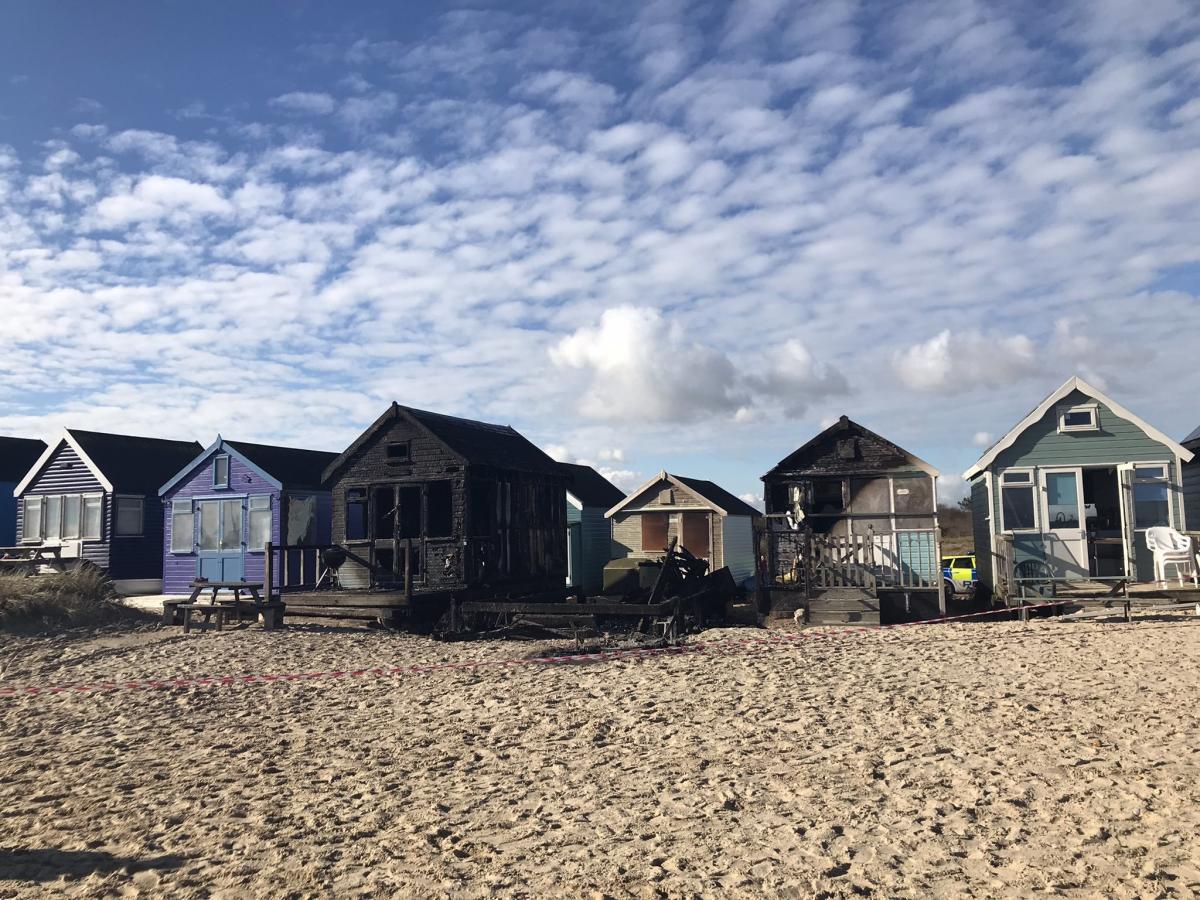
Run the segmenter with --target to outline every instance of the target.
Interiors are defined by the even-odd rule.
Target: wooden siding
[[[898,531],[895,536],[897,553],[901,568],[906,570],[914,576],[935,585],[940,581],[940,563],[935,531],[918,531],[910,532]]]
[[[579,522],[581,555],[579,559],[573,560],[575,586],[588,593],[598,593],[603,587],[603,569],[612,557],[611,522],[603,516],[606,510],[594,507],[585,507],[581,510],[567,504],[568,522]]]
[[[17,521],[17,502],[13,493],[17,485],[17,482],[6,482],[0,481],[0,546],[15,546],[19,541],[16,525]]]
[[[84,494],[103,494],[102,529],[103,538],[98,541],[88,541],[83,544],[82,558],[105,570],[110,568],[110,539],[113,523],[113,507],[112,498],[69,444],[62,442],[43,469],[29,485],[22,496]],[[23,526],[23,506],[19,500],[16,518],[16,531],[19,544]],[[145,576],[132,576],[150,578],[161,577],[153,574]],[[158,570],[161,574],[161,561]]]
[[[971,483],[972,524],[978,581],[979,587],[985,587],[989,594],[994,590],[993,563],[991,552],[992,520],[989,511],[989,502],[986,478],[982,473]]]
[[[658,505],[632,511],[624,510],[612,517],[612,558],[634,558],[655,559],[663,556],[665,548],[643,548],[642,543],[641,515],[645,512],[664,512],[669,514],[668,541],[673,538],[682,541],[680,512],[697,512],[695,507],[676,508]],[[711,550],[710,563],[713,569],[720,568],[726,564],[722,521],[723,517],[710,510],[709,519]]]
[[[264,556],[262,552],[245,550],[249,531],[249,518],[245,497],[268,495],[272,497],[272,516],[271,539],[275,544],[280,542],[280,492],[236,456],[230,455],[230,488],[217,490],[213,485],[213,457],[224,454],[215,451],[194,467],[189,475],[162,498],[158,519],[160,524],[158,548],[163,568],[163,592],[167,594],[190,593],[190,582],[198,576],[198,556],[193,552],[179,554],[171,552],[172,531],[171,504],[174,499],[227,499],[242,498],[243,581],[262,581],[264,576]],[[191,543],[195,546],[195,533]]]
[[[1200,532],[1200,449],[1193,461],[1184,465],[1182,479],[1182,499],[1185,509],[1185,522],[1187,530],[1191,532]]]
[[[161,551],[163,539],[163,521],[162,504],[159,496],[143,496],[143,532],[141,536],[121,536],[111,532],[109,575],[115,580],[156,580],[163,578],[163,557]],[[121,496],[141,496],[133,494]]]
[[[668,511],[678,508],[695,509],[699,508],[710,509],[712,505],[687,487],[681,487],[667,480],[663,479],[641,493],[623,509],[621,513],[632,512],[643,509],[663,511]],[[672,490],[672,498],[670,503],[663,502],[660,498],[664,490]]]
[[[735,582],[739,585],[754,576],[756,571],[753,520],[748,516],[729,516],[722,521],[718,517],[714,525],[718,527],[713,537],[721,542],[721,563],[713,562],[713,569],[728,566]]]

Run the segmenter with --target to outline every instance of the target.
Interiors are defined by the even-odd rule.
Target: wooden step
[[[833,611],[821,611],[811,610],[805,624],[810,625],[873,625],[877,626],[881,623],[878,611],[851,612]]]

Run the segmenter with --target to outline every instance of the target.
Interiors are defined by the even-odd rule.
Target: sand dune
[[[0,896],[412,896],[832,896],[991,897],[1020,895],[1190,897],[1200,891],[1200,619],[1122,623],[1041,622],[945,626],[800,640],[785,646],[578,665],[435,672],[429,675],[158,691],[0,699]],[[65,639],[4,638],[4,684],[389,666],[507,656],[539,650],[529,644],[441,645],[423,638],[362,630],[300,628],[181,634],[178,628]]]

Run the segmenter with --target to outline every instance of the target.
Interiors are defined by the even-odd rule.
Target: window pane
[[[1070,529],[1079,529],[1079,523],[1077,476],[1072,472],[1046,473],[1048,527],[1053,530]]]
[[[240,549],[242,544],[242,519],[243,513],[241,501],[222,501],[222,527],[220,549],[224,550],[235,549]]]
[[[272,499],[270,495],[256,495],[248,498],[248,505],[251,510],[271,510],[271,501]]]
[[[366,489],[350,489],[347,493],[346,516],[346,530],[347,540],[364,540],[367,536],[367,519],[368,515],[366,495]]]
[[[398,535],[400,539],[421,537],[421,486],[407,486],[401,488],[399,492],[400,500],[398,515]]]
[[[1063,419],[1064,426],[1069,427],[1093,427],[1094,423],[1094,412],[1091,410],[1080,410],[1076,411],[1070,411],[1065,413]]]
[[[1164,482],[1151,482],[1147,483],[1135,482],[1133,486],[1133,492],[1135,511],[1135,527],[1142,528],[1169,525],[1168,485]]]
[[[894,479],[895,501],[895,513],[900,514],[914,514],[919,513],[928,514],[934,512],[932,478],[898,478]],[[901,522],[897,522],[897,527],[910,527]]]
[[[315,526],[316,520],[316,496],[289,496],[287,507],[287,531],[286,542],[293,546],[313,544],[316,540]]]
[[[395,539],[395,522],[397,507],[394,487],[389,487],[383,488],[375,488],[372,492],[373,513],[371,537],[375,539],[388,540]]]
[[[194,515],[191,511],[191,505],[189,501],[176,501],[173,505],[171,552],[176,553],[191,553],[194,548],[194,538],[195,520]]]
[[[272,515],[270,510],[255,509],[249,512],[249,528],[248,547],[253,550],[263,550],[271,537],[272,523]]]
[[[219,487],[227,487],[229,483],[229,472],[230,462],[229,457],[221,456],[214,459],[214,486]]]
[[[890,487],[888,478],[850,478],[850,510],[854,515],[873,514],[891,514],[891,499],[889,495]]]
[[[839,513],[844,511],[844,505],[841,479],[835,480],[818,480],[813,483],[812,513]]]
[[[24,507],[23,538],[30,541],[42,539],[42,497],[26,497]]]
[[[46,496],[43,514],[43,536],[50,540],[55,540],[60,537],[62,497],[57,496]]]
[[[641,513],[642,551],[646,553],[654,553],[666,550],[669,540],[669,513]]]
[[[63,518],[62,535],[64,539],[74,539],[80,537],[80,525],[81,499],[80,495],[68,495],[63,498]]]
[[[1004,486],[1002,490],[1003,523],[1006,530],[1021,529],[1031,529],[1035,527],[1034,512],[1034,496],[1032,487],[1018,487]]]
[[[1002,479],[1005,484],[1026,484],[1031,483],[1032,475],[1030,472],[1006,472],[1002,475]]]
[[[1140,480],[1147,479],[1159,479],[1166,478],[1166,471],[1164,467],[1160,466],[1152,466],[1148,467],[1138,466],[1135,469],[1135,477]]]
[[[710,517],[708,513],[702,512],[686,512],[682,514],[681,533],[681,540],[683,547],[698,557],[707,559],[710,555]]]
[[[220,524],[220,503],[213,501],[200,503],[200,538],[199,545],[201,550],[217,550],[219,546]]]
[[[429,482],[427,489],[427,537],[447,537],[453,535],[454,531],[453,522],[453,483],[449,480]]]
[[[82,535],[83,539],[98,540],[102,539],[102,519],[103,497],[97,496],[83,498],[83,510]]]
[[[126,536],[140,536],[143,531],[143,502],[141,498],[116,498],[116,523],[115,530],[117,535]]]

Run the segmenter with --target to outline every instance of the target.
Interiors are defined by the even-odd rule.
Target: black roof
[[[334,452],[318,451],[233,441],[224,442],[264,472],[281,482],[285,488],[316,489],[321,488],[324,470],[340,455]]]
[[[193,460],[203,449],[199,443],[93,432],[70,429],[69,432],[89,459],[113,485],[114,491],[157,495],[159,488]]]
[[[725,510],[728,515],[735,516],[762,516],[761,512],[735,495],[711,481],[675,475],[673,477],[713,504]]]
[[[607,510],[614,506],[624,498],[625,494],[592,467],[586,465],[566,463],[558,463],[560,470],[570,479],[567,486],[568,491],[580,501],[584,506],[601,508]]]
[[[46,450],[46,445],[42,440],[8,437],[0,437],[0,482],[20,482],[39,459]]]
[[[557,478],[563,477],[555,461],[513,428],[421,410],[393,403],[387,411],[326,468],[324,477],[327,481],[376,433],[397,416],[404,416],[425,429],[468,464],[551,475]]]
[[[1200,450],[1200,426],[1199,426],[1189,434],[1181,443],[1189,450]]]
[[[765,480],[778,473],[792,473],[805,470],[800,464],[808,450],[817,448],[840,432],[847,432],[873,439],[889,449],[898,458],[902,458],[914,467],[927,471],[932,468],[929,464],[868,428],[842,415],[836,422],[790,453],[761,478]],[[848,463],[844,468],[844,473],[865,468],[857,463]],[[875,471],[875,467],[866,467],[865,471]],[[826,474],[828,470],[822,468],[822,474]]]

